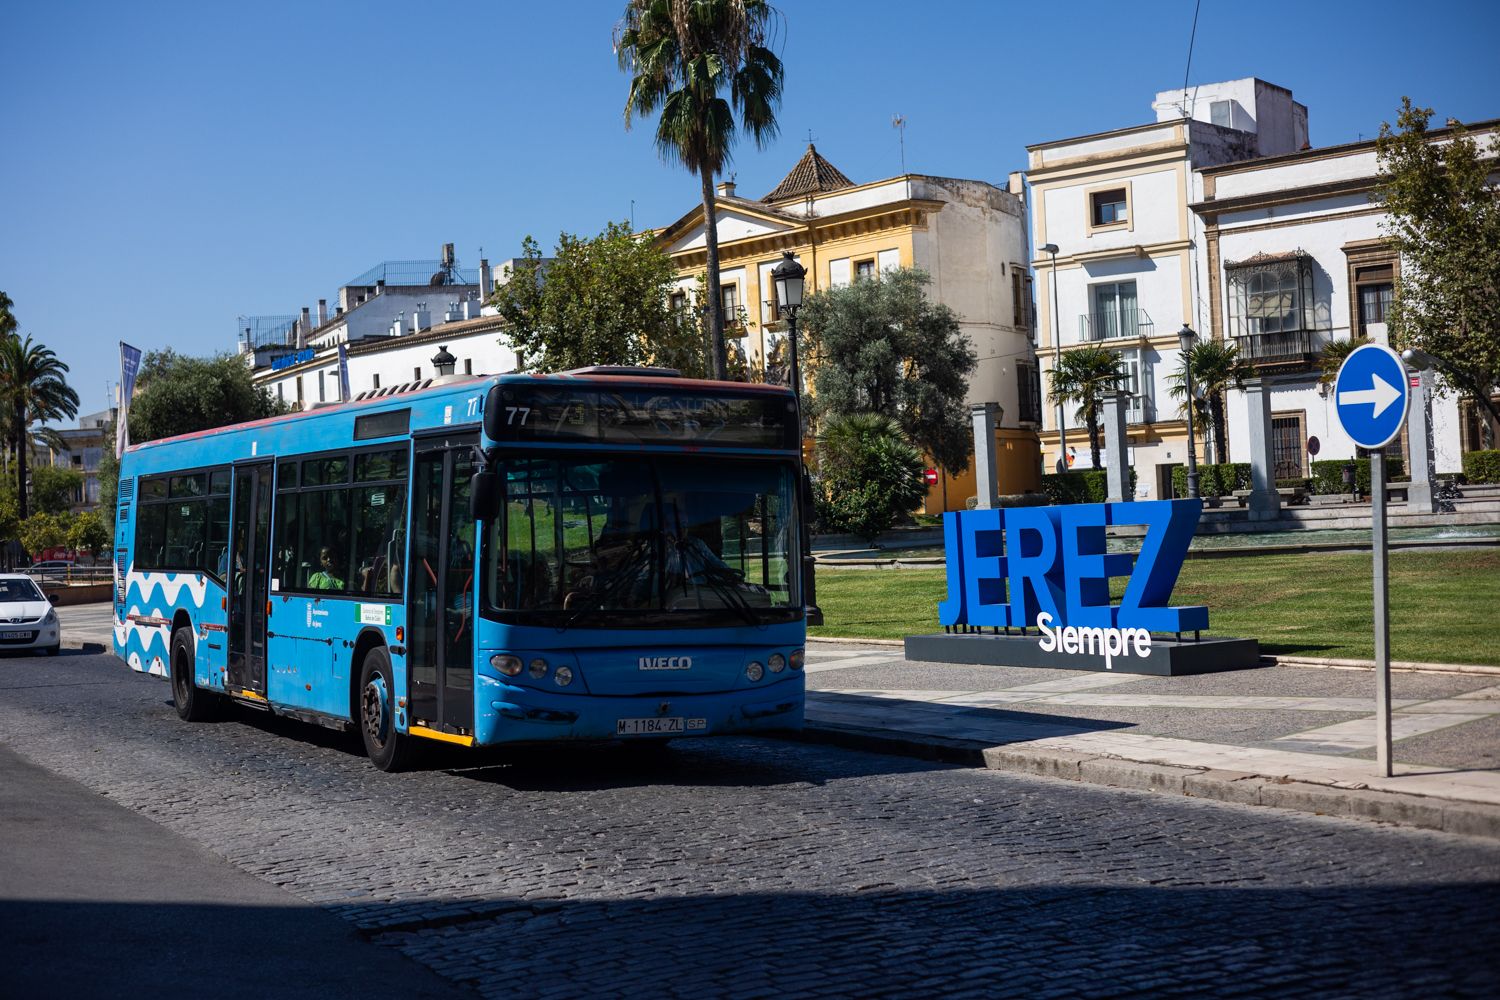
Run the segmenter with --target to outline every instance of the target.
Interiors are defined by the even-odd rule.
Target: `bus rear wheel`
[[[178,716],[188,722],[210,721],[216,717],[220,706],[218,697],[211,692],[197,688],[194,680],[195,668],[195,647],[190,628],[179,628],[173,633],[169,652],[170,676],[174,703]]]
[[[360,731],[367,756],[378,769],[387,772],[398,772],[409,766],[412,756],[411,738],[397,731],[394,710],[394,687],[389,653],[383,648],[375,648],[366,655],[362,667],[358,711]]]

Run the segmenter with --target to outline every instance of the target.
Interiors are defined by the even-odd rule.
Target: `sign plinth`
[[[909,636],[904,639],[906,660],[975,665],[1029,667],[1091,671],[1159,676],[1178,676],[1244,669],[1258,666],[1260,656],[1257,639],[1205,638],[1198,640],[1153,639],[1145,657],[1114,658],[1108,663],[1102,653],[1063,653],[1043,651],[1036,635],[972,633],[959,632]]]

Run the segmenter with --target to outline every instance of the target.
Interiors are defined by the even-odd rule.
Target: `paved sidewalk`
[[[1395,777],[1376,776],[1373,671],[1298,665],[1176,678],[1124,674],[907,662],[900,646],[813,641],[808,644],[808,738],[1006,770],[1392,822],[1500,839],[1500,672],[1397,671],[1392,675]]]

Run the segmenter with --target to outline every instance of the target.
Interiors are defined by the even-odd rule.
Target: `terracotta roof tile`
[[[853,182],[817,152],[814,145],[809,143],[806,153],[773,191],[762,198],[762,202],[776,202],[818,193],[834,191],[855,186]]]

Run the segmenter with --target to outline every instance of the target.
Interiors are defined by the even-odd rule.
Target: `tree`
[[[138,443],[276,415],[289,409],[264,388],[253,384],[250,369],[239,356],[225,353],[206,358],[189,357],[168,349],[147,354],[140,370],[137,387],[129,408],[130,442]]]
[[[947,306],[933,303],[924,295],[929,276],[917,269],[887,270],[878,280],[868,280],[814,294],[805,301],[798,326],[805,335],[804,357],[815,357],[813,414],[819,418],[865,412],[893,415],[906,435],[941,468],[958,473],[967,468],[972,444],[965,401],[969,376],[977,365],[976,355],[960,328],[957,315]]]
[[[31,494],[37,510],[44,513],[59,514],[70,510],[85,480],[81,473],[63,467],[42,465],[34,469],[31,476]]]
[[[624,115],[627,130],[636,116],[646,117],[660,110],[655,142],[662,159],[676,160],[700,178],[706,240],[709,317],[715,376],[726,377],[726,352],[723,309],[719,294],[719,261],[713,179],[729,161],[736,134],[735,113],[758,147],[763,149],[779,133],[775,115],[782,94],[783,64],[767,45],[781,14],[763,0],[630,0],[615,30],[614,45],[619,65],[631,77]]]
[[[19,526],[19,538],[27,553],[34,558],[47,549],[67,544],[68,532],[72,520],[70,515],[42,513],[38,512],[22,520]]]
[[[112,539],[111,527],[98,511],[88,511],[75,516],[68,528],[66,541],[69,547],[81,551],[87,550],[96,559],[102,549],[110,546]]]
[[[1339,369],[1353,350],[1370,342],[1366,337],[1355,337],[1349,339],[1332,341],[1325,345],[1320,353],[1318,361],[1319,375],[1318,384],[1331,386],[1335,383]]]
[[[1075,416],[1087,426],[1091,449],[1092,467],[1097,470],[1100,466],[1100,438],[1099,415],[1103,393],[1116,387],[1126,376],[1122,363],[1114,352],[1100,347],[1088,346],[1062,354],[1059,366],[1051,372],[1051,392],[1055,399],[1079,404]]]
[[[669,305],[669,294],[676,275],[670,259],[649,236],[635,234],[627,222],[611,222],[598,236],[584,239],[567,233],[559,234],[554,260],[544,261],[536,241],[529,235],[523,242],[523,256],[509,280],[498,288],[491,299],[509,325],[508,339],[518,352],[518,365],[527,370],[560,371],[596,364],[637,365],[652,361],[657,345],[675,345],[681,338],[680,321]]]
[[[1500,424],[1500,412],[1491,396],[1500,379],[1500,201],[1500,191],[1487,180],[1500,152],[1500,139],[1484,151],[1457,121],[1449,119],[1450,133],[1440,137],[1427,131],[1433,109],[1416,107],[1404,96],[1395,129],[1383,122],[1376,146],[1382,173],[1380,196],[1387,213],[1384,228],[1400,255],[1401,267],[1388,320],[1393,344],[1422,350],[1434,357],[1439,384],[1469,398],[1490,417],[1482,425]],[[1484,426],[1485,447],[1494,446],[1490,426]]]
[[[70,367],[58,358],[52,350],[39,343],[34,343],[29,335],[23,341],[16,332],[0,336],[0,427],[17,460],[19,515],[24,521],[28,514],[28,500],[25,489],[31,437],[31,424],[74,418],[77,413],[80,398],[64,378]],[[45,438],[50,435],[45,428],[37,434]],[[7,298],[4,313],[10,315]]]
[[[903,438],[898,424],[886,414],[865,412],[839,415],[830,419],[818,445],[819,465],[819,505],[825,524],[833,529],[849,531],[871,542],[917,506],[927,490],[922,477],[922,459],[916,449]]]
[[[1205,430],[1212,429],[1218,463],[1228,462],[1226,397],[1229,388],[1243,388],[1244,380],[1254,376],[1254,367],[1239,355],[1238,346],[1223,340],[1199,341],[1182,359],[1179,369],[1170,375],[1172,397],[1186,400],[1185,376],[1190,365],[1195,392],[1201,392],[1201,399],[1193,399],[1195,415],[1202,418],[1199,425]],[[1185,415],[1187,404],[1184,400],[1179,412]]]

